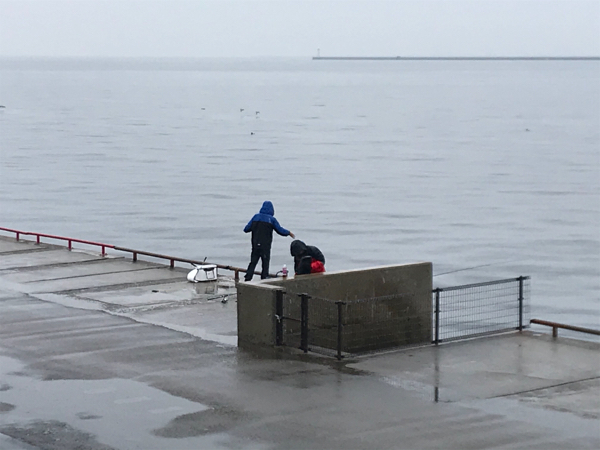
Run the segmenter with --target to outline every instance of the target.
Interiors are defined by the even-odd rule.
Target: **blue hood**
[[[271,201],[265,201],[262,206],[260,210],[260,214],[264,214],[272,216],[274,215],[274,207]]]

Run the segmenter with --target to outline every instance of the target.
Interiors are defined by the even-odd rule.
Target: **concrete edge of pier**
[[[103,427],[104,419],[81,421],[75,402],[80,383],[92,383],[94,379],[116,388],[118,380],[135,380],[144,400],[135,414],[157,422],[147,411],[183,408],[181,414],[166,414],[161,425],[183,449],[253,445],[265,448],[398,448],[398,441],[406,448],[597,448],[600,443],[600,344],[531,331],[509,333],[434,346],[426,345],[341,360],[305,354],[296,349],[237,349],[235,281],[227,276],[210,283],[189,283],[186,278],[188,270],[148,261],[132,261],[118,256],[0,237],[0,358],[4,358],[1,385],[12,387],[0,391],[0,442],[18,449],[42,448],[48,435],[29,423],[53,419],[93,434],[100,444],[126,449],[125,435],[135,436],[150,449],[165,444],[165,440],[122,417],[126,429]],[[63,399],[66,416],[38,398],[38,406],[25,414],[29,400],[28,387],[50,389],[52,381],[61,381],[73,392],[74,400]],[[182,428],[181,422],[194,403],[198,411],[230,411],[213,433],[196,431],[211,427],[202,414]],[[88,402],[85,417],[105,417],[100,403]],[[176,407],[147,387],[190,402]]]

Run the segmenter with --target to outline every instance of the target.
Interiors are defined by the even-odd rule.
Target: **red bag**
[[[311,273],[321,273],[325,272],[325,270],[324,263],[313,258],[311,262]]]

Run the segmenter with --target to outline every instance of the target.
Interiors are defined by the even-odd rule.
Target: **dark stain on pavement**
[[[12,438],[41,449],[48,450],[115,450],[114,448],[97,442],[94,436],[90,434],[73,428],[65,423],[57,421],[37,421],[23,426],[13,425],[7,425],[0,428],[0,432]]]
[[[15,407],[14,405],[8,403],[0,402],[0,412],[7,412],[11,411],[16,408]]]
[[[82,420],[86,420],[99,419],[103,417],[101,416],[84,412],[81,412],[77,414],[77,417]]]
[[[175,418],[164,427],[154,430],[154,434],[161,437],[170,438],[184,438],[222,432],[229,430],[242,420],[247,419],[247,415],[239,411],[224,407],[218,407],[194,413],[182,415]]]

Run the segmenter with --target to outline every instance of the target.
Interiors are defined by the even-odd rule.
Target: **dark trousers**
[[[251,260],[248,266],[245,276],[245,281],[250,281],[253,277],[256,266],[259,260],[261,260],[262,270],[261,275],[261,279],[265,279],[268,278],[269,274],[270,252],[270,248],[257,247],[252,249],[251,256]]]

